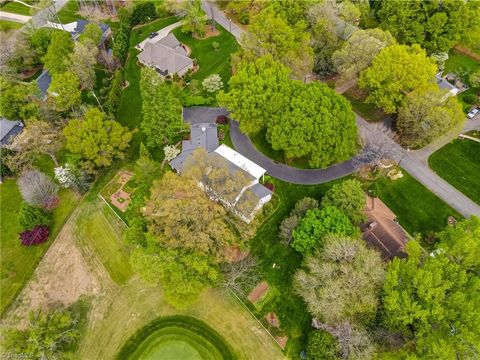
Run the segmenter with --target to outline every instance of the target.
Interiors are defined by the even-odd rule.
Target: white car
[[[467,115],[468,118],[471,119],[478,113],[480,112],[480,109],[478,108],[474,108],[474,109],[470,111]]]

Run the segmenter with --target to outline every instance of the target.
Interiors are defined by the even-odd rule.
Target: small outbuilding
[[[11,145],[16,137],[23,132],[24,126],[22,122],[18,120],[13,121],[2,117],[0,120],[0,146],[5,147]]]

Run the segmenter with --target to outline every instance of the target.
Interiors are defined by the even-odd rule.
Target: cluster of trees
[[[19,213],[19,221],[22,231],[19,235],[21,244],[27,246],[40,244],[48,240],[49,233],[49,227],[52,221],[51,214],[44,211],[42,208],[23,203]]]
[[[202,290],[218,283],[222,277],[218,266],[227,260],[227,249],[232,246],[244,247],[243,240],[238,235],[249,236],[237,227],[242,225],[230,217],[223,207],[210,199],[199,186],[195,179],[187,175],[178,176],[168,171],[161,180],[154,181],[150,196],[144,208],[143,214],[147,224],[148,231],[143,238],[138,230],[136,237],[132,233],[130,241],[141,239],[132,255],[131,261],[133,266],[148,283],[161,283],[168,301],[179,308],[193,302]]]
[[[323,246],[305,257],[303,267],[297,271],[294,277],[294,288],[304,300],[313,318],[312,325],[315,329],[309,335],[307,350],[307,359],[335,359],[340,357],[347,359],[370,358],[475,358],[480,352],[480,329],[478,320],[480,316],[480,296],[477,288],[480,282],[478,257],[480,253],[480,219],[474,217],[449,227],[439,234],[435,249],[430,253],[423,249],[416,240],[410,240],[406,246],[407,257],[403,259],[397,258],[385,265],[376,251],[368,248],[362,240],[342,235],[330,235],[325,238]]]
[[[120,101],[123,88],[125,82],[124,77],[124,73],[123,69],[117,69],[114,74],[110,89],[108,95],[107,100],[105,104],[105,108],[111,115],[115,116],[119,105],[120,105]]]
[[[25,354],[34,359],[48,359],[71,358],[76,345],[80,337],[79,322],[79,315],[68,309],[59,309],[45,312],[39,310],[30,313],[28,327],[22,330],[14,329],[9,329],[4,332],[3,341],[4,347],[11,356],[18,357],[26,356]]]
[[[230,110],[232,115],[240,124],[240,129],[247,134],[253,134],[266,130],[266,138],[274,150],[283,150],[288,158],[307,157],[312,167],[325,167],[333,163],[349,159],[356,151],[357,129],[354,116],[348,101],[320,82],[306,84],[290,79],[290,70],[270,55],[266,55],[251,61],[242,61],[237,66],[236,72],[229,81],[229,93],[220,92],[218,96],[219,103]]]
[[[129,46],[130,32],[132,27],[131,23],[130,14],[127,9],[123,8],[118,10],[119,26],[115,38],[115,42],[113,46],[113,54],[116,59],[122,64],[124,64],[128,52]]]
[[[309,198],[304,198],[299,201],[292,210],[289,217],[285,218],[282,222],[279,229],[279,236],[282,241],[288,243],[292,240],[291,245],[295,250],[306,256],[311,254],[323,248],[324,241],[328,236],[333,235],[355,236],[359,233],[357,227],[364,218],[365,196],[360,183],[356,180],[347,180],[339,184],[334,185],[324,196],[320,205],[317,200]]]

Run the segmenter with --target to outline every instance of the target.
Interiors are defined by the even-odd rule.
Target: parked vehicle
[[[478,113],[480,112],[480,110],[478,107],[473,109],[467,114],[467,116],[470,120],[471,119]]]

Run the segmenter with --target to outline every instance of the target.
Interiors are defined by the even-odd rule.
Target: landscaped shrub
[[[274,184],[270,183],[265,183],[264,186],[271,191],[274,192],[275,188]]]
[[[144,2],[136,4],[134,8],[130,20],[132,26],[133,26],[153,20],[157,17],[157,12],[155,6],[153,2]]]
[[[213,41],[215,42],[212,42],[212,48],[216,51],[218,51],[220,47],[220,45],[217,41]]]
[[[337,340],[333,336],[327,332],[323,330],[315,330],[310,332],[308,336],[307,353],[307,360],[333,360],[339,358],[339,348]]]
[[[223,88],[223,83],[221,77],[217,74],[213,74],[203,80],[202,85],[206,92],[213,93]]]
[[[30,230],[37,226],[42,225],[49,226],[52,221],[51,217],[40,208],[38,207],[32,206],[26,203],[23,203],[19,213],[19,223],[23,230]]]
[[[58,186],[52,182],[48,176],[37,170],[28,170],[23,173],[17,181],[18,186],[24,200],[31,205],[35,206],[39,206],[47,210],[51,210],[56,207],[58,200],[57,194],[58,190]]]
[[[184,101],[184,105],[188,107],[191,106],[207,105],[211,103],[211,99],[213,98],[207,97],[209,98],[205,98],[201,96],[186,96]]]
[[[217,115],[216,122],[218,124],[227,124],[228,122],[228,117],[224,115],[219,115],[218,117]]]
[[[28,230],[24,231],[19,234],[21,243],[22,245],[27,246],[35,245],[43,243],[48,240],[49,230],[47,226],[43,225],[37,225],[32,230]]]
[[[463,101],[468,104],[473,104],[477,102],[477,96],[474,94],[466,94],[462,96]]]

